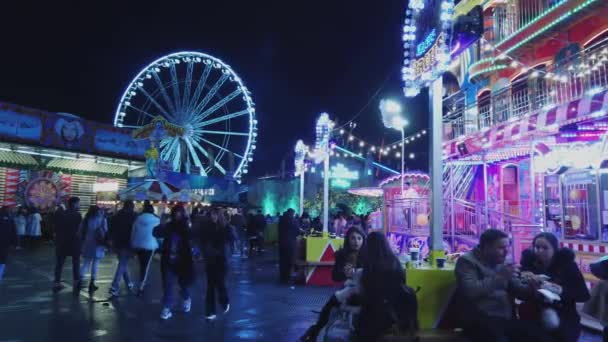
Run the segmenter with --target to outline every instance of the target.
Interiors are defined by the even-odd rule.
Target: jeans
[[[80,270],[81,280],[83,279],[86,274],[88,270],[89,265],[91,265],[91,272],[90,281],[93,282],[95,281],[97,273],[99,262],[100,260],[97,258],[83,258],[83,263]]]
[[[224,308],[229,302],[229,300],[225,283],[225,265],[211,264],[206,265],[207,280],[206,303],[206,309],[207,315],[215,314],[216,305],[215,296],[217,291],[219,298],[219,302]]]
[[[162,303],[164,308],[171,308],[174,302],[174,288],[177,281],[180,287],[180,293],[183,300],[187,300],[191,298],[188,283],[184,277],[178,274],[169,267],[163,267],[162,271],[163,285],[163,296]]]
[[[0,264],[0,284],[2,281],[3,275],[5,267],[5,264]]]
[[[118,262],[117,269],[113,280],[111,288],[114,290],[119,290],[120,286],[120,279],[123,278],[127,287],[131,284],[131,281],[128,270],[128,263],[131,256],[131,252],[127,249],[117,250],[117,254]]]
[[[137,249],[136,252],[138,259],[140,268],[140,288],[144,288],[142,287],[146,285],[144,280],[149,269],[149,265],[151,262],[150,258],[151,259],[153,251],[151,250]]]
[[[68,255],[60,254],[62,253],[57,253],[56,256],[55,275],[54,273],[55,278],[55,282],[57,283],[61,282],[63,266]],[[72,269],[74,283],[80,280],[80,255],[71,255],[72,263]]]

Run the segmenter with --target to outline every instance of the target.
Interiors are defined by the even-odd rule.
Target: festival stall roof
[[[45,148],[13,144],[0,143],[0,166],[21,168],[24,169],[43,169],[59,171],[67,173],[85,174],[102,176],[126,178],[130,172],[144,167],[142,162],[110,158]]]
[[[368,197],[379,197],[383,196],[383,191],[381,188],[377,187],[364,187],[362,188],[356,188],[350,189],[349,188],[348,193],[359,196]]]

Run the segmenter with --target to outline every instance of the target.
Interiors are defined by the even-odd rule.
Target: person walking
[[[212,320],[216,318],[216,292],[219,297],[219,302],[223,309],[224,315],[229,311],[230,307],[228,295],[225,283],[225,278],[227,270],[226,250],[226,246],[229,236],[229,231],[226,217],[222,211],[215,209],[210,212],[210,220],[203,229],[201,236],[201,246],[205,261],[207,277],[206,308],[206,320]]]
[[[68,201],[68,206],[67,210],[59,214],[55,217],[56,225],[55,233],[56,249],[56,260],[54,276],[54,284],[53,288],[54,292],[59,291],[64,288],[61,282],[62,272],[65,261],[68,256],[72,258],[73,286],[75,291],[81,288],[80,277],[80,268],[81,240],[79,237],[79,232],[82,221],[82,217],[80,213],[80,199],[77,197],[71,197]]]
[[[27,231],[26,233],[29,237],[30,242],[38,240],[41,236],[41,224],[42,218],[40,214],[36,208],[31,208],[30,213],[27,219]]]
[[[185,209],[182,205],[175,205],[171,211],[171,220],[166,224],[156,227],[153,232],[155,237],[164,239],[160,248],[161,256],[161,270],[163,285],[163,294],[162,303],[163,307],[160,316],[161,319],[165,320],[172,317],[172,313],[171,309],[174,301],[174,288],[176,283],[179,284],[181,295],[183,300],[182,305],[182,311],[188,313],[191,309],[191,303],[190,288],[194,280],[194,269],[190,230],[188,216]]]
[[[294,217],[295,211],[290,207],[281,218],[279,222],[279,262],[280,282],[284,284],[288,283],[293,263],[295,246],[299,231],[297,223]]]
[[[7,206],[3,206],[0,210],[0,284],[2,280],[8,253],[10,246],[16,245],[17,241],[16,231],[14,222],[9,213],[9,209]]]
[[[97,206],[90,206],[81,227],[81,236],[83,240],[82,250],[83,262],[80,272],[81,278],[81,285],[84,281],[84,278],[90,265],[91,266],[89,287],[88,288],[91,293],[99,289],[95,284],[97,273],[98,265],[100,261],[105,255],[105,244],[108,227],[103,211]]]
[[[144,204],[143,211],[136,219],[133,225],[131,236],[131,246],[134,250],[138,258],[140,269],[140,276],[139,295],[142,295],[146,284],[148,272],[154,252],[159,246],[157,239],[153,235],[153,231],[160,223],[160,218],[154,214],[154,208],[148,200]]]
[[[110,291],[111,296],[118,296],[120,292],[120,280],[124,279],[126,285],[129,291],[133,291],[134,285],[130,278],[128,270],[128,262],[132,255],[131,244],[131,240],[132,228],[137,216],[134,210],[134,202],[129,200],[124,202],[123,207],[112,219],[109,231],[109,238],[116,253],[118,260],[117,267]]]
[[[26,229],[27,223],[26,212],[24,208],[21,207],[17,209],[17,213],[14,219],[15,225],[16,225],[17,243],[16,249],[21,249],[21,243],[24,238],[26,234]]]

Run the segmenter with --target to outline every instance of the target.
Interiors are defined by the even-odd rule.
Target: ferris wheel
[[[182,135],[164,138],[160,143],[160,158],[175,171],[190,172],[190,167],[196,167],[202,175],[229,176],[239,180],[247,171],[248,163],[252,161],[253,152],[256,148],[257,128],[254,104],[250,93],[239,76],[226,64],[219,59],[203,53],[187,51],[170,54],[155,60],[138,73],[123,93],[115,113],[114,126],[136,129],[148,124],[157,117],[161,116],[170,123],[181,128]]]

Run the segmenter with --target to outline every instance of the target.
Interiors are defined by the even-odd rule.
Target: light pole
[[[302,215],[304,211],[304,185],[306,168],[305,161],[306,155],[308,151],[308,146],[304,144],[302,140],[298,140],[295,147],[295,156],[294,160],[295,168],[295,175],[300,177],[300,203],[299,214]]]
[[[316,163],[324,162],[324,178],[323,201],[323,234],[325,237],[328,233],[329,217],[329,165],[330,149],[329,142],[334,123],[329,119],[329,115],[326,113],[322,113],[316,123],[316,138],[315,149],[312,153],[314,159]]]
[[[402,139],[401,140],[401,193],[403,196],[404,190],[404,182],[405,160],[404,150],[405,146],[405,140],[404,127],[410,123],[402,117],[402,109],[401,105],[397,102],[392,100],[381,100],[379,107],[382,115],[382,119],[385,127],[395,129],[400,131]]]

